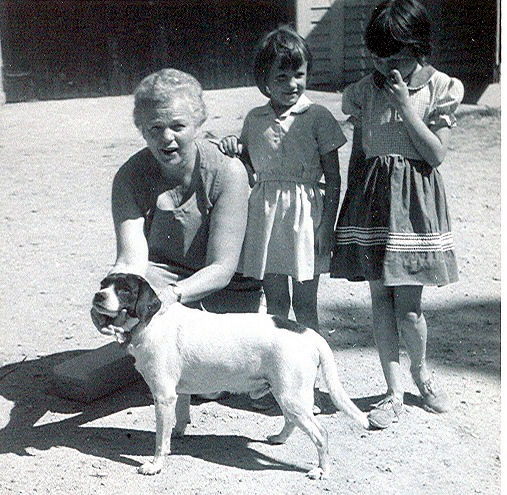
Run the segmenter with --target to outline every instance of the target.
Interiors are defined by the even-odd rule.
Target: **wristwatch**
[[[176,300],[177,302],[181,302],[182,296],[182,292],[180,287],[175,284],[170,284],[174,293],[175,294],[177,299]]]

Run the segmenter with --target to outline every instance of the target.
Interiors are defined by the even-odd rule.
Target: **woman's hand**
[[[239,156],[241,154],[243,147],[239,140],[237,136],[232,135],[222,138],[219,143],[218,146],[221,152],[232,158]]]
[[[402,107],[409,105],[410,102],[409,97],[409,92],[408,85],[404,81],[399,71],[395,69],[391,71],[386,79],[385,87],[388,95],[391,102],[398,110]]]
[[[123,333],[123,327],[122,327],[125,323],[127,315],[127,310],[122,310],[114,319],[106,315],[99,313],[96,309],[92,307],[90,313],[92,321],[95,326],[99,332],[105,335],[114,335],[118,333]]]
[[[162,304],[157,314],[160,315],[166,312],[170,305],[174,304],[174,303],[178,302],[179,296],[175,290],[172,285],[170,285],[159,292],[158,296]]]

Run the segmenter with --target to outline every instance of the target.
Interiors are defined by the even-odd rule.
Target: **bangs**
[[[405,47],[410,48],[411,54],[421,60],[430,55],[431,51],[430,37],[431,31],[429,19],[425,7],[415,0],[387,0],[376,7],[366,29],[364,38],[367,49],[372,53],[382,58],[388,57],[397,54]]]
[[[398,26],[394,25],[389,17],[382,14],[376,17],[372,18],[365,34],[365,40],[366,46],[369,51],[382,58],[389,57],[398,53],[404,48],[405,44],[401,41],[402,35],[396,31],[399,31]]]
[[[296,70],[308,61],[308,55],[305,55],[301,47],[295,46],[283,46],[278,49],[276,58],[280,60],[280,68],[284,70],[289,69]]]

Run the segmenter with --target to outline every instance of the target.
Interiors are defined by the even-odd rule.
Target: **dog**
[[[107,276],[101,283],[101,288],[93,297],[93,309],[109,318],[110,326],[102,333],[115,334],[135,359],[135,366],[147,383],[154,398],[156,421],[156,446],[153,460],[142,465],[137,471],[150,476],[161,471],[165,456],[170,453],[171,436],[182,437],[189,421],[190,394],[208,394],[217,392],[248,393],[254,400],[272,392],[284,415],[285,423],[279,434],[267,437],[271,444],[284,444],[297,425],[309,436],[318,451],[318,466],[306,474],[313,479],[323,479],[329,475],[330,467],[327,433],[313,414],[313,389],[319,366],[333,403],[364,428],[369,429],[367,415],[358,409],[346,393],[339,379],[333,354],[325,339],[313,330],[290,320],[260,313],[239,313],[217,314],[189,308],[178,302],[163,308],[158,297],[145,279],[137,275],[117,273]],[[113,325],[113,319],[126,310],[126,323],[120,327]]]

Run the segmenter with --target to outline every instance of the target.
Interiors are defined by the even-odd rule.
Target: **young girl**
[[[355,125],[347,191],[338,221],[331,265],[331,276],[346,278],[353,281],[368,280],[372,299],[374,335],[388,389],[386,398],[374,406],[368,417],[373,428],[387,428],[403,411],[403,391],[399,358],[399,334],[403,337],[411,361],[410,372],[420,391],[424,407],[433,412],[444,412],[449,408],[446,393],[436,388],[426,365],[427,326],[420,307],[423,285],[442,286],[458,280],[450,221],[442,178],[438,169],[446,154],[450,130],[455,124],[454,113],[463,97],[463,87],[460,81],[436,70],[424,61],[430,53],[430,26],[425,9],[415,0],[386,0],[376,8],[366,29],[365,42],[372,55],[375,72],[345,89],[341,105]]]
[[[230,156],[240,154],[255,175],[255,182],[250,196],[247,229],[240,268],[244,275],[262,280],[268,313],[288,317],[291,304],[297,321],[318,331],[317,294],[320,273],[328,272],[340,191],[340,179],[338,149],[346,140],[337,122],[329,111],[320,105],[312,103],[304,93],[312,59],[305,41],[289,27],[280,27],[267,35],[262,41],[255,59],[254,70],[258,89],[270,99],[265,105],[253,109],[246,116],[240,138],[229,136],[221,140],[220,149]],[[325,196],[318,185],[323,174],[325,179]],[[292,282],[292,298],[289,286],[289,278]]]

